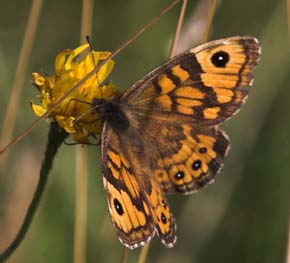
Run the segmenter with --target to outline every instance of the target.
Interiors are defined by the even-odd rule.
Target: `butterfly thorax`
[[[128,129],[130,124],[128,119],[126,115],[117,102],[103,99],[99,99],[95,98],[92,103],[94,109],[100,114],[101,120],[103,122],[107,121],[109,125],[113,127],[115,129],[120,131]]]

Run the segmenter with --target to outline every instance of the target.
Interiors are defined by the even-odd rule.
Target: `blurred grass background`
[[[219,2],[209,39],[214,39],[238,35],[250,35],[258,38],[262,46],[262,57],[255,74],[255,82],[247,102],[239,114],[223,126],[231,138],[232,146],[223,168],[215,183],[197,194],[190,196],[173,195],[169,197],[172,209],[177,219],[178,229],[178,241],[174,248],[166,250],[155,237],[148,255],[148,262],[194,262],[198,263],[213,262],[267,263],[286,262],[289,215],[290,185],[290,92],[289,35],[287,25],[286,1],[237,0]],[[26,238],[9,262],[17,263],[36,262],[73,262],[73,244],[75,183],[74,146],[62,146],[56,158],[46,191]],[[19,104],[14,106],[17,111],[17,123],[14,134],[18,134],[35,119],[29,104],[30,99],[36,100],[37,91],[31,84],[31,73],[43,71],[53,73],[54,58],[62,49],[73,48],[79,45],[80,25],[82,1],[51,0],[44,2]],[[43,122],[11,150],[5,170],[1,171],[0,182],[0,251],[4,249],[17,231],[35,187],[48,131],[47,123]],[[107,50],[112,51],[170,2],[168,1],[110,1],[96,0],[94,4],[92,38],[92,44],[95,50]],[[117,64],[110,78],[123,90],[166,59],[171,37],[175,29],[179,8],[175,8],[114,59]],[[101,179],[99,149],[95,147],[88,147],[89,156],[87,246],[87,262],[119,262],[123,248],[117,239],[108,216],[106,200]],[[0,128],[10,92],[29,14],[31,0],[1,2],[0,17],[0,83],[1,95]],[[206,5],[208,1],[189,1],[186,13],[184,32],[181,37],[180,50],[196,45],[202,34],[198,27],[207,14]],[[140,248],[129,253],[128,262],[136,262]],[[191,28],[197,28],[192,33]]]

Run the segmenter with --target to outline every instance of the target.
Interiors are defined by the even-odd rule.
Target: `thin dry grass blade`
[[[183,23],[185,12],[187,4],[187,0],[183,0],[182,6],[181,9],[179,16],[177,25],[176,29],[171,46],[169,53],[168,58],[172,58],[175,54],[176,56],[176,50],[179,39],[180,34]]]
[[[29,149],[23,153],[17,161],[17,166],[15,166],[15,179],[12,186],[8,196],[5,199],[5,207],[3,208],[4,214],[0,221],[1,236],[0,241],[0,251],[3,251],[12,241],[21,225],[24,216],[36,186],[37,180],[37,173],[35,173],[41,161],[40,154],[33,149]]]
[[[146,261],[146,260],[150,246],[150,242],[149,242],[144,246],[143,246],[138,259],[138,263],[145,263]]]
[[[80,38],[81,43],[87,42],[86,41],[86,36],[91,35],[92,31],[92,20],[93,14],[94,0],[83,0],[82,13],[81,27]]]
[[[286,256],[286,263],[290,263],[290,217],[289,215],[289,219],[288,232],[288,240]],[[290,216],[290,213],[289,214]]]
[[[208,37],[209,33],[212,23],[216,8],[217,4],[217,0],[211,0],[211,5],[210,10],[208,16],[206,27],[206,28],[203,35],[203,43],[208,41]]]
[[[121,263],[126,263],[128,259],[128,248],[126,247],[124,247],[121,259]]]
[[[288,35],[290,39],[290,0],[286,0],[287,11],[288,25]]]
[[[176,28],[169,53],[168,58],[172,58],[175,54],[176,56],[176,50],[180,35],[181,30],[183,23],[185,13],[187,5],[187,0],[183,0]],[[146,245],[142,247],[140,252],[138,262],[141,263],[145,263],[146,261],[146,260],[150,246],[150,240]]]
[[[3,123],[3,127],[0,140],[0,145],[6,145],[11,139],[15,124],[16,119],[16,115],[19,103],[19,99],[21,95],[23,84],[32,47],[34,42],[36,29],[37,29],[38,23],[43,1],[41,0],[33,0],[28,21],[24,36],[23,44],[21,49],[16,71],[14,81],[12,85],[11,92],[8,104],[6,110]],[[0,159],[0,173],[4,169],[6,162],[7,158],[7,154]]]
[[[87,183],[88,179],[87,164],[87,155],[86,150],[81,146],[77,146],[76,153],[76,165],[75,188],[75,212],[74,235],[74,263],[86,263],[86,246],[87,212]]]
[[[75,188],[76,191],[75,196],[75,214],[74,237],[74,263],[86,263],[86,244],[87,236],[86,238],[87,222],[87,207],[88,185],[87,153],[83,147],[78,146],[76,150],[76,165]],[[80,40],[82,44],[85,40],[87,35],[91,35],[92,23],[93,6],[94,0],[83,0]]]
[[[190,15],[187,20],[184,24],[181,32],[176,50],[176,54],[183,52],[201,43],[202,43],[203,39],[206,29],[208,23],[208,19],[210,11],[212,4],[211,0],[206,0],[208,1],[200,1],[193,9],[195,10],[189,10],[187,11]]]

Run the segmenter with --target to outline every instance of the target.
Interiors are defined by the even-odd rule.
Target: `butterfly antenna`
[[[150,27],[175,6],[181,0],[174,0],[166,7],[156,16],[154,17],[137,32],[134,34],[125,42],[118,48],[114,50],[110,56],[105,60],[101,62],[90,72],[82,79],[71,89],[63,96],[59,99],[47,110],[45,114],[44,114],[33,122],[30,127],[26,129],[18,135],[11,141],[0,149],[0,155],[7,151],[10,147],[14,145],[34,129],[41,121],[49,116],[53,111],[57,107],[70,95],[81,86],[101,68],[107,62],[118,54],[129,45]]]
[[[90,109],[79,116],[74,120],[74,124],[78,123],[81,119],[89,114],[95,110],[96,109],[92,107],[91,109],[90,107]]]
[[[86,40],[89,46],[90,50],[91,57],[94,65],[94,68],[96,68],[97,64],[96,66],[96,62],[95,58],[94,53],[90,39],[90,38],[87,34],[86,39]],[[100,91],[101,97],[102,99],[103,97],[103,95],[102,90],[100,86],[100,82],[98,78],[98,74],[96,71],[96,78],[98,82],[98,87]]]

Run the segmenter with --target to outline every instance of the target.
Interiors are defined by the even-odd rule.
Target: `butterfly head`
[[[129,128],[130,124],[128,119],[126,115],[118,103],[101,98],[102,99],[94,98],[92,102],[92,106],[95,111],[100,114],[102,122],[106,122],[115,129],[119,131],[126,130]]]

